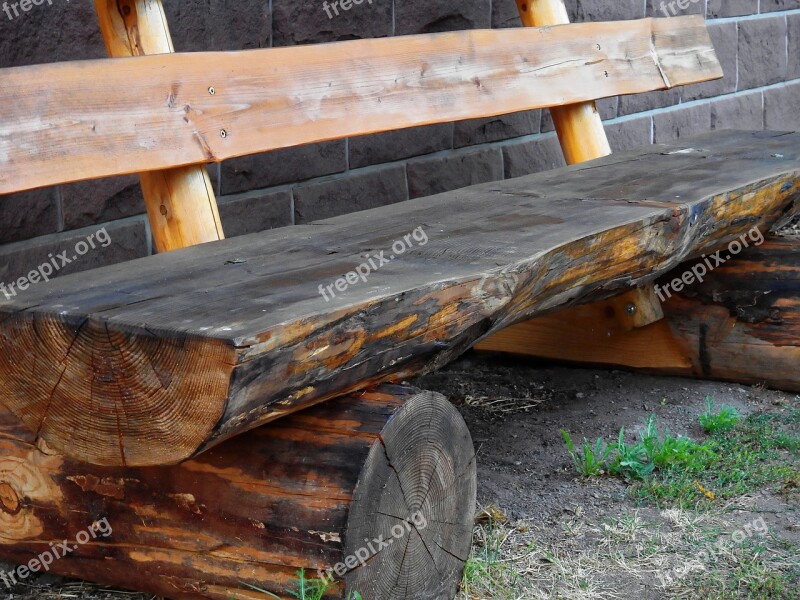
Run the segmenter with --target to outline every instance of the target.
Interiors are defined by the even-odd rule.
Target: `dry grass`
[[[786,540],[779,539],[770,532],[729,546],[706,562],[698,560],[698,553],[742,528],[742,523],[758,518],[757,513],[737,513],[736,520],[723,510],[703,513],[679,509],[638,509],[604,518],[596,515],[570,514],[550,526],[528,521],[509,523],[495,506],[481,512],[475,527],[474,548],[465,573],[459,600],[491,600],[556,599],[583,600],[626,598],[719,599],[739,598],[776,599],[797,597],[790,578],[800,570],[800,549]],[[695,565],[694,569],[681,573],[684,565]]]
[[[56,587],[42,581],[29,584],[23,584],[17,587],[18,591],[13,594],[14,600],[162,600],[158,597],[139,593],[114,590],[87,582],[73,582],[59,583]]]

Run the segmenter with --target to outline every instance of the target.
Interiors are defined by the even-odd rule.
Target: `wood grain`
[[[238,52],[176,54],[22,67],[2,70],[0,130],[0,194],[70,181],[210,162],[273,149],[424,124],[487,116],[671,87],[723,76],[702,17],[691,16],[682,18],[566,25],[557,27],[467,31]]]
[[[750,249],[710,273],[705,280],[667,298],[663,306],[667,318],[640,329],[625,328],[618,318],[619,307],[610,300],[567,309],[512,326],[480,342],[477,349],[599,365],[630,368],[653,373],[696,377],[763,385],[788,391],[800,392],[800,239],[774,237],[760,247]],[[695,263],[686,263],[662,278],[658,283],[663,286],[693,267]]]
[[[289,599],[288,590],[296,589],[297,571],[303,567],[314,578],[357,553],[366,564],[343,568],[324,598],[343,598],[354,591],[371,600],[414,598],[453,599],[471,543],[476,487],[475,454],[468,429],[457,410],[439,394],[388,385],[356,395],[340,398],[243,435],[179,466],[150,468],[95,467],[37,448],[33,435],[8,413],[0,414],[0,561],[24,564],[49,548],[51,540],[73,540],[94,523],[107,519],[96,537],[51,565],[51,572],[179,600],[267,600],[274,597],[247,587],[253,586]],[[393,541],[384,548],[373,541],[378,538]]]
[[[693,256],[717,250],[756,225],[764,231],[797,211],[800,194],[800,134],[718,132],[697,138],[653,147],[527,177],[487,184],[301,226],[212,243],[53,280],[0,303],[0,394],[9,408],[51,446],[88,463],[142,465],[175,463],[259,424],[376,382],[399,379],[436,368],[456,357],[488,333],[557,308],[609,297],[646,284]],[[319,291],[383,251],[388,259],[394,243],[414,232],[424,231],[428,243],[411,243],[401,255],[326,301]]]
[[[140,180],[155,247],[157,251],[162,252],[224,238],[215,196],[205,165],[190,165],[166,170],[141,173]],[[160,0],[95,0],[95,8],[109,55],[113,57],[129,57],[173,53],[174,49],[164,9]]]

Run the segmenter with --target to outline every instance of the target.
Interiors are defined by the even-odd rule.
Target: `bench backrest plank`
[[[494,31],[482,30],[346,42],[325,45],[232,52],[178,54],[24,67],[2,70],[0,133],[0,194],[65,182],[210,162],[263,151],[417,125],[489,116],[672,87],[722,77],[722,72],[702,17],[690,17],[565,25],[557,27]]]

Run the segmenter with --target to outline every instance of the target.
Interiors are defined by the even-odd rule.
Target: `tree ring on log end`
[[[358,480],[346,527],[344,565],[347,569],[344,579],[348,593],[357,592],[371,600],[386,600],[398,598],[431,599],[453,599],[470,549],[476,496],[476,462],[471,436],[459,412],[441,394],[423,392],[414,396],[393,416],[371,448]]]
[[[231,371],[235,362],[233,349],[221,342],[205,343],[179,335],[169,338],[149,334],[115,331],[103,321],[56,316],[38,317],[21,312],[6,320],[0,339],[8,348],[0,354],[0,396],[7,407],[50,448],[91,464],[114,466],[149,466],[175,463],[192,455],[211,432],[223,414]]]

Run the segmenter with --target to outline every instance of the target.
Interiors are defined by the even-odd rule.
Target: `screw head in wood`
[[[213,96],[214,95],[216,94],[216,90],[215,87],[211,86],[208,89],[209,94]]]

